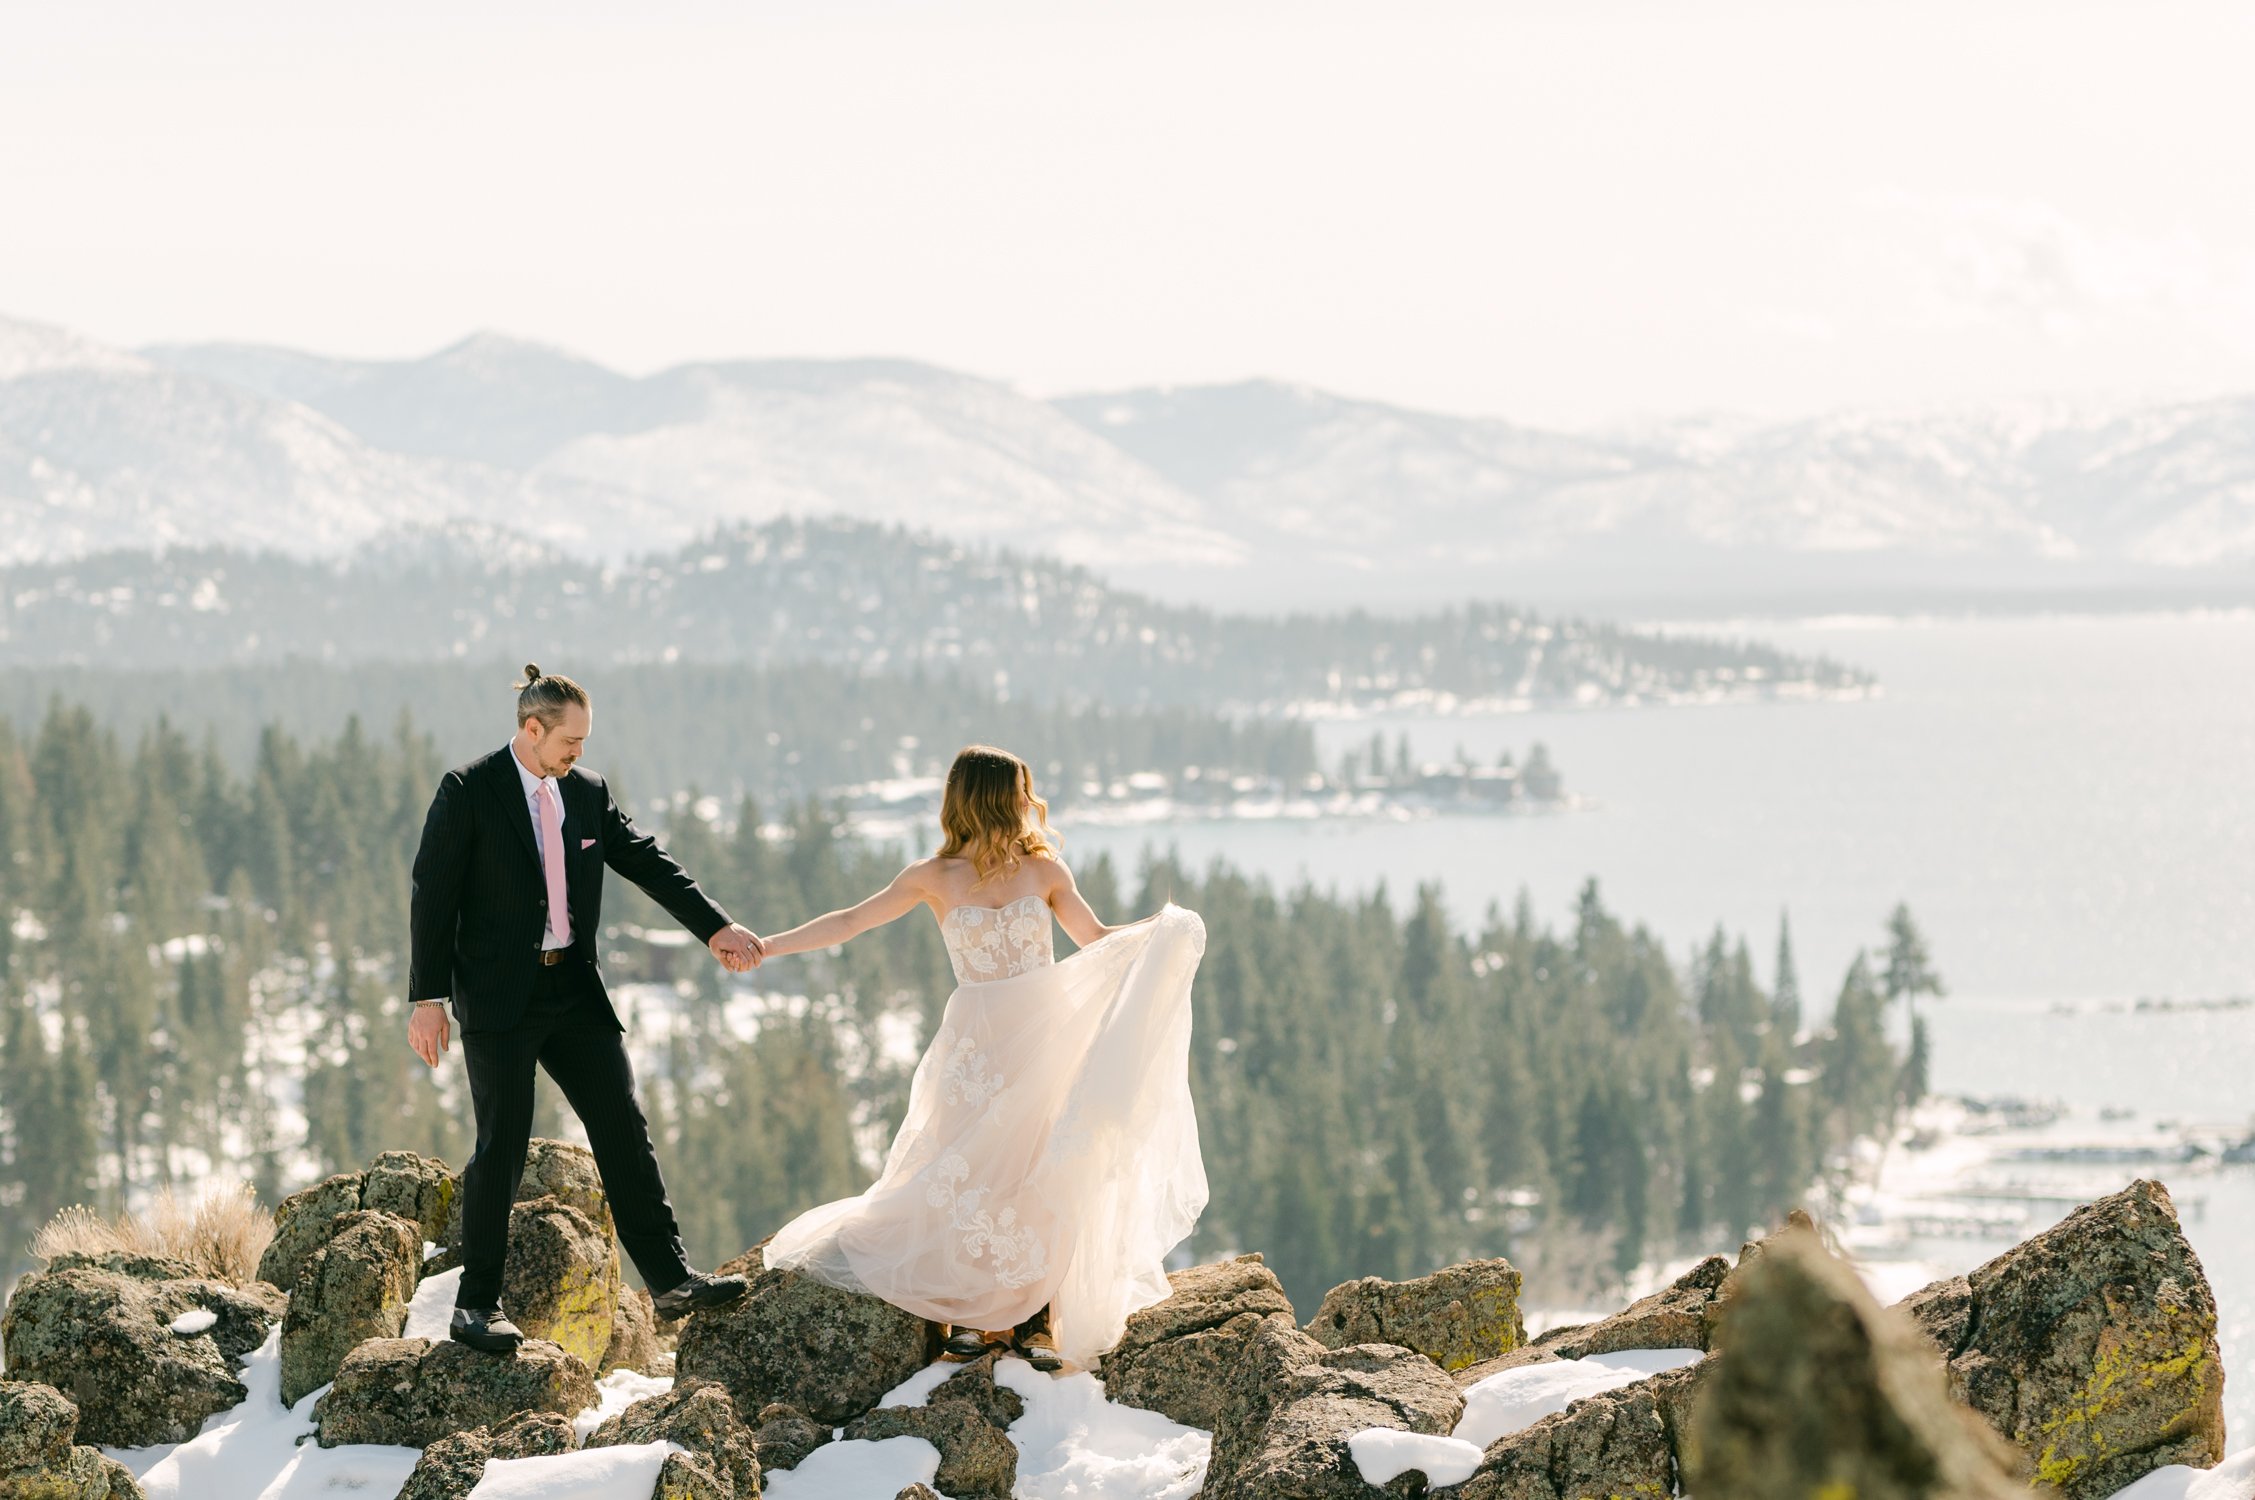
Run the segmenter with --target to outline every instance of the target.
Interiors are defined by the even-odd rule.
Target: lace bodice
[[[1042,897],[1033,894],[998,907],[963,905],[952,908],[939,922],[958,984],[967,984],[1009,978],[1055,963],[1051,911]]]

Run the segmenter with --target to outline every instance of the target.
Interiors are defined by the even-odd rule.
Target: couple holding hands
[[[811,1209],[780,1229],[764,1248],[765,1263],[883,1299],[942,1325],[944,1354],[962,1360],[1007,1343],[1044,1371],[1089,1361],[1116,1341],[1129,1314],[1168,1295],[1163,1259],[1190,1231],[1207,1198],[1188,1079],[1191,986],[1206,938],[1198,916],[1173,905],[1137,923],[1108,927],[1085,903],[1061,859],[1026,764],[1008,752],[976,745],[957,755],[942,798],[942,846],[864,901],[763,939],[732,920],[579,762],[593,723],[589,694],[571,679],[527,666],[510,743],[442,777],[412,870],[409,1045],[436,1068],[458,1022],[477,1126],[461,1205],[463,1273],[451,1336],[487,1353],[512,1354],[523,1337],[499,1305],[509,1217],[528,1151],[536,1066],[547,1071],[585,1126],[624,1248],[667,1319],[743,1297],[747,1280],[690,1269],[596,953],[606,866],[642,889],[735,972],[779,956],[834,946],[925,906],[938,923],[957,981],[912,1081],[907,1111],[875,1182],[858,1196]],[[1053,956],[1056,924],[1079,946],[1066,961]]]

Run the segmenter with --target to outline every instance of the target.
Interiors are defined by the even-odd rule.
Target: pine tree
[[[1905,1107],[1915,1106],[1926,1097],[1930,1089],[1931,1050],[1926,1018],[1922,1015],[1914,1015],[1911,1021],[1909,1047],[1903,1064],[1897,1096]]]
[[[1920,995],[1942,998],[1945,993],[1943,982],[1932,966],[1926,943],[1906,904],[1898,904],[1891,914],[1886,925],[1888,939],[1880,988],[1890,1004],[1899,1002],[1915,1011],[1915,1002]]]
[[[312,941],[297,884],[297,855],[288,807],[283,791],[272,770],[262,768],[253,786],[247,821],[244,864],[261,903],[276,914],[275,937],[281,946],[293,954],[304,954]]]
[[[1789,915],[1781,910],[1777,951],[1776,974],[1772,997],[1772,1026],[1781,1033],[1789,1046],[1797,1040],[1802,1022],[1802,1006],[1798,977],[1791,943]]]
[[[1830,1035],[1825,1040],[1820,1074],[1824,1096],[1831,1103],[1838,1138],[1844,1141],[1874,1129],[1884,1121],[1894,1089],[1896,1063],[1885,1037],[1883,1022],[1884,998],[1872,977],[1867,957],[1859,953],[1849,971],[1835,1005]]]
[[[1812,1143],[1808,1089],[1789,1080],[1790,1051],[1774,1030],[1762,1062],[1762,1079],[1751,1123],[1751,1168],[1757,1191],[1757,1214],[1772,1222],[1800,1203],[1816,1172],[1817,1162]]]

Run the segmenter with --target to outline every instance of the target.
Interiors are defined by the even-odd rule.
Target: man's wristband
[[[444,997],[433,999],[422,999],[413,1001],[412,1004],[417,1006],[432,1005],[445,1006],[448,1002]]]

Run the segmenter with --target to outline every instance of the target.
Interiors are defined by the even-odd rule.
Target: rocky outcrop
[[[946,1500],[926,1484],[914,1483],[897,1492],[893,1500]]]
[[[1946,1382],[1925,1340],[1905,1317],[1878,1307],[1853,1273],[1805,1232],[1774,1238],[1759,1259],[1747,1267],[1725,1311],[1720,1332],[1722,1354],[1700,1397],[1694,1421],[1697,1442],[1686,1468],[1684,1490],[1708,1500],[1759,1500],[1782,1495],[1854,1495],[1860,1500],[2000,1500],[2028,1493],[2008,1476],[2004,1446],[1949,1398]]]
[[[1561,1358],[1576,1359],[1620,1351],[1687,1348],[1706,1351],[1712,1348],[1733,1266],[1724,1256],[1709,1256],[1665,1288],[1632,1304],[1620,1314],[1565,1332],[1545,1345]]]
[[[275,1212],[275,1235],[261,1258],[258,1277],[286,1291],[293,1291],[303,1262],[335,1233],[336,1220],[360,1211],[381,1211],[417,1226],[418,1266],[422,1241],[444,1244],[458,1238],[459,1185],[444,1162],[408,1152],[387,1152],[378,1156],[364,1172],[336,1175],[286,1198]]]
[[[385,1339],[362,1344],[343,1361],[331,1389],[314,1408],[322,1447],[365,1442],[421,1448],[471,1428],[497,1426],[520,1412],[550,1412],[570,1416],[596,1404],[593,1376],[584,1363],[550,1342],[528,1340],[511,1359],[494,1358],[449,1340]]]
[[[1688,1429],[1694,1394],[1717,1362],[1709,1361],[1575,1401],[1566,1409],[1491,1442],[1474,1474],[1462,1484],[1432,1491],[1437,1500],[1567,1500],[1592,1495],[1660,1500],[1675,1494],[1690,1436]]]
[[[1665,1288],[1638,1301],[1625,1310],[1597,1322],[1551,1329],[1504,1355],[1452,1369],[1460,1383],[1466,1386],[1506,1369],[1557,1359],[1578,1359],[1627,1350],[1688,1348],[1709,1351],[1733,1271],[1732,1263],[1720,1255],[1704,1259]],[[1748,1246],[1743,1255],[1758,1254],[1758,1246]]]
[[[965,1362],[955,1374],[931,1391],[927,1399],[930,1405],[956,1401],[966,1403],[985,1420],[999,1429],[1006,1430],[1024,1414],[1025,1401],[1018,1393],[996,1382],[993,1373],[1001,1353],[991,1352],[973,1361]]]
[[[878,1440],[907,1435],[929,1441],[941,1455],[933,1485],[952,1500],[1009,1500],[1016,1480],[1017,1448],[1004,1433],[987,1421],[970,1401],[937,1401],[922,1407],[879,1407],[845,1426],[844,1438]]]
[[[529,1143],[525,1166],[514,1201],[521,1203],[544,1197],[556,1197],[579,1211],[609,1235],[616,1229],[593,1153],[583,1146],[546,1139],[536,1139]]]
[[[153,1258],[73,1255],[56,1258],[49,1270],[22,1278],[0,1323],[9,1379],[51,1385],[76,1405],[79,1437],[92,1444],[121,1447],[185,1441],[198,1431],[207,1417],[240,1403],[248,1393],[235,1372],[241,1359],[263,1342],[267,1327],[281,1314],[280,1297],[268,1287],[238,1288],[196,1277],[185,1264]]]
[[[1305,1331],[1329,1348],[1368,1343],[1391,1343],[1423,1353],[1447,1370],[1458,1370],[1505,1355],[1527,1343],[1519,1305],[1522,1277],[1505,1259],[1467,1261],[1422,1278],[1398,1283],[1371,1276],[1337,1286],[1328,1293]]]
[[[652,1492],[651,1500],[744,1500],[745,1493],[728,1488],[726,1481],[716,1475],[710,1464],[696,1455],[685,1453],[671,1453],[666,1458]],[[755,1496],[759,1493],[755,1487],[748,1495]]]
[[[1176,1422],[1210,1431],[1217,1430],[1235,1405],[1246,1375],[1245,1360],[1258,1330],[1280,1328],[1295,1332],[1292,1304],[1258,1254],[1169,1274],[1171,1296],[1130,1316],[1119,1343],[1101,1358],[1100,1373],[1109,1399],[1161,1413]]]
[[[794,1469],[807,1455],[833,1439],[832,1429],[815,1422],[803,1412],[785,1403],[772,1403],[757,1414],[753,1427],[754,1450],[764,1473]]]
[[[1456,1427],[1465,1383],[1521,1364],[1662,1347],[1715,1351],[1699,1363],[1593,1396],[1491,1443],[1471,1477],[1432,1500],[1572,1500],[1699,1493],[1701,1500],[1851,1490],[1864,1499],[2025,1495],[2019,1479],[2039,1480],[2069,1500],[2098,1500],[2167,1463],[2211,1464],[2223,1451],[2215,1304],[2163,1188],[2142,1182],[2084,1209],[1969,1275],[1935,1283],[1884,1314],[1805,1227],[1746,1248],[1736,1269],[1716,1256],[1615,1316],[1523,1342],[1518,1273],[1502,1260],[1469,1263],[1402,1284],[1369,1278],[1334,1288],[1306,1329],[1257,1255],[1175,1273],[1167,1299],[1134,1315],[1099,1369],[1110,1397],[1212,1432],[1207,1500],[1324,1500],[1429,1493],[1415,1469],[1378,1488],[1363,1481],[1349,1442],[1370,1428],[1439,1436]],[[1020,1395],[995,1380],[996,1354],[958,1367],[916,1407],[875,1407],[933,1354],[930,1326],[883,1303],[766,1268],[757,1249],[728,1267],[752,1280],[747,1298],[685,1321],[672,1361],[645,1294],[623,1292],[609,1215],[587,1154],[548,1142],[514,1215],[505,1300],[533,1337],[513,1360],[396,1336],[433,1217],[452,1213],[448,1178],[428,1159],[398,1154],[292,1199],[295,1296],[201,1280],[178,1260],[120,1254],[64,1254],[22,1283],[0,1327],[14,1384],[0,1386],[0,1499],[132,1493],[91,1446],[180,1441],[246,1393],[234,1369],[282,1314],[283,1395],[293,1400],[335,1375],[315,1414],[320,1441],[427,1447],[407,1500],[467,1494],[491,1460],[572,1448],[571,1416],[595,1404],[595,1368],[676,1373],[680,1385],[603,1423],[591,1445],[673,1443],[653,1500],[746,1500],[833,1437],[918,1436],[941,1454],[934,1494],[1000,1499],[1014,1487]]]
[[[555,1342],[592,1368],[601,1369],[612,1342],[622,1290],[619,1253],[608,1224],[608,1212],[599,1222],[561,1197],[551,1194],[516,1203],[511,1212],[501,1303],[527,1337]]]
[[[760,1411],[773,1402],[789,1403],[825,1425],[841,1425],[875,1407],[884,1394],[924,1367],[933,1354],[933,1326],[874,1297],[833,1289],[792,1272],[767,1269],[757,1248],[720,1269],[749,1277],[749,1293],[727,1307],[691,1315],[682,1323],[676,1360],[678,1378],[717,1380],[727,1388],[739,1411]]]
[[[294,1291],[299,1265],[328,1239],[335,1220],[360,1209],[361,1173],[335,1175],[285,1198],[274,1211],[275,1233],[262,1255],[257,1277],[287,1292]]]
[[[753,1433],[742,1423],[725,1388],[714,1382],[692,1381],[662,1395],[641,1400],[599,1425],[586,1441],[589,1448],[667,1441],[687,1450],[671,1481],[678,1487],[700,1486],[723,1500],[752,1500],[760,1494],[760,1465]]]
[[[2020,1451],[2017,1472],[2074,1500],[2096,1500],[2167,1464],[2210,1466],[2224,1455],[2223,1380],[2214,1300],[2200,1262],[2182,1233],[2166,1187],[2143,1180],[2093,1203],[1964,1277],[1933,1284],[1907,1299],[1903,1309],[1947,1360],[1954,1392]]]
[[[1213,1393],[1219,1408],[1204,1494],[1208,1500],[1321,1500],[1372,1495],[1348,1448],[1352,1434],[1376,1426],[1427,1434],[1447,1434],[1461,1413],[1464,1402],[1453,1380],[1427,1357],[1396,1345],[1360,1345],[1330,1350],[1293,1325],[1288,1314],[1257,1315],[1238,1346],[1235,1375]]]
[[[361,1209],[388,1212],[417,1226],[422,1240],[441,1245],[456,1236],[455,1225],[460,1202],[458,1181],[443,1161],[406,1151],[388,1151],[374,1158],[361,1176],[359,1205]]]
[[[465,1500],[482,1478],[488,1461],[554,1455],[572,1451],[577,1443],[572,1421],[559,1413],[524,1412],[492,1427],[479,1427],[443,1438],[427,1447],[396,1500]]]
[[[672,1338],[660,1329],[650,1294],[641,1288],[625,1288],[619,1295],[610,1341],[595,1369],[599,1376],[621,1368],[652,1375],[672,1374]]]
[[[51,1386],[12,1379],[0,1384],[0,1500],[142,1500],[142,1491],[128,1470],[95,1448],[76,1444],[79,1413],[69,1400]]]
[[[331,1380],[351,1350],[370,1340],[394,1338],[401,1332],[419,1278],[423,1240],[419,1225],[384,1211],[356,1210],[329,1221],[329,1237],[301,1262],[283,1323],[280,1345],[282,1401],[289,1406]]]

